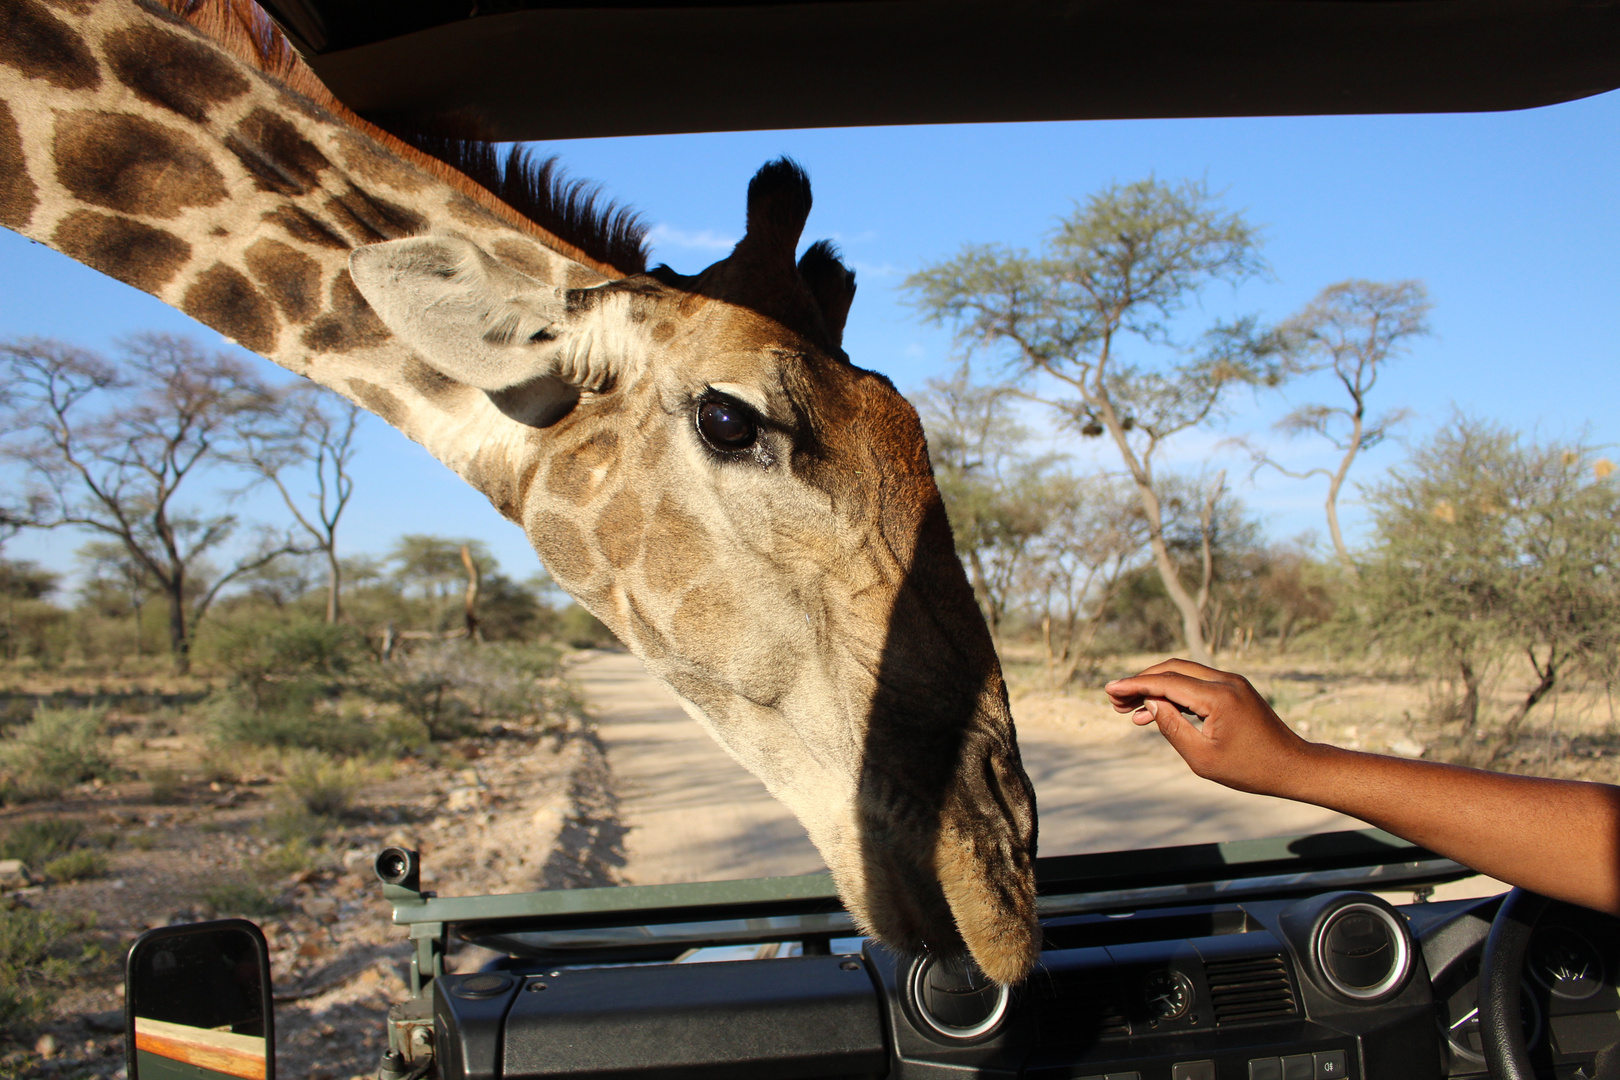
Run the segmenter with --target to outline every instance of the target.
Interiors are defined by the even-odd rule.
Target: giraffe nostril
[[[733,451],[747,449],[757,440],[757,426],[749,410],[733,401],[721,398],[712,398],[704,401],[699,406],[696,421],[700,433],[715,449]]]

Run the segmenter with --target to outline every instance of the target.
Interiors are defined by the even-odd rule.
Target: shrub
[[[183,779],[180,773],[172,767],[165,766],[156,769],[147,775],[151,788],[150,797],[153,802],[161,804],[169,804],[179,801],[184,789]]]
[[[474,646],[462,641],[425,646],[412,652],[393,668],[395,699],[424,726],[435,741],[454,738],[476,732],[475,718],[513,719],[547,713],[554,691],[542,682],[558,674],[558,657],[553,649],[512,644]]]
[[[47,862],[44,866],[44,871],[47,876],[62,882],[69,882],[100,876],[106,872],[108,865],[108,859],[104,853],[88,849],[77,849]]]
[[[70,927],[64,920],[50,913],[19,906],[10,908],[0,907],[0,1030],[14,1030],[39,1018],[55,997],[55,986],[71,975],[75,966],[72,960],[59,954]]]
[[[335,817],[346,811],[360,788],[369,778],[369,772],[361,762],[351,759],[338,762],[316,750],[288,754],[284,764],[287,788],[304,810],[318,817]]]
[[[80,822],[63,819],[46,819],[21,823],[9,830],[0,841],[0,858],[17,859],[34,868],[40,868],[48,861],[69,851],[82,833],[83,827]]]
[[[101,731],[105,710],[40,707],[30,721],[5,733],[0,739],[0,790],[9,790],[17,799],[50,798],[69,785],[98,778],[110,778],[114,772]]]
[[[273,914],[279,910],[279,905],[274,894],[255,884],[239,881],[226,881],[210,887],[203,893],[203,902],[219,915],[251,916],[261,916]]]
[[[266,850],[259,860],[259,869],[263,874],[275,877],[283,877],[318,868],[324,860],[322,851],[303,836],[296,835],[291,838]]]

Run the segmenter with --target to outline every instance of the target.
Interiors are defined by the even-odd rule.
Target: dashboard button
[[[1249,1080],[1282,1080],[1282,1066],[1281,1059],[1276,1057],[1255,1059],[1249,1061]]]
[[[1282,1060],[1282,1080],[1315,1080],[1315,1066],[1313,1056],[1309,1054],[1284,1056]]]
[[[1214,1061],[1210,1060],[1199,1060],[1195,1061],[1175,1063],[1172,1068],[1172,1080],[1216,1080]]]
[[[1347,1075],[1347,1061],[1346,1052],[1342,1050],[1318,1052],[1314,1055],[1315,1071],[1315,1080],[1337,1080]]]

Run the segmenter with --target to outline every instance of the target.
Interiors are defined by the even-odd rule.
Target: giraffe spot
[[[271,238],[263,238],[254,243],[245,253],[244,260],[249,271],[288,321],[295,323],[307,322],[318,313],[321,278],[320,265],[309,255]]]
[[[572,521],[556,513],[546,512],[538,515],[528,523],[527,529],[531,543],[548,571],[558,583],[571,592],[582,590],[596,570],[596,561],[587,547],[584,535]]]
[[[550,267],[538,244],[503,237],[493,245],[494,255],[515,269],[531,277],[542,280],[548,279],[550,272]]]
[[[261,220],[281,226],[288,234],[294,238],[310,244],[336,250],[348,250],[351,246],[344,238],[335,232],[322,221],[296,205],[288,205],[263,214]]]
[[[331,167],[329,161],[312,142],[305,138],[294,124],[260,106],[241,120],[224,140],[224,144],[238,159],[254,180],[259,190],[289,196],[306,194],[318,187],[320,172]]]
[[[143,291],[153,293],[168,283],[190,259],[192,248],[186,241],[161,229],[123,217],[80,210],[69,214],[58,223],[51,240],[52,245],[77,261]]]
[[[672,623],[673,636],[678,642],[702,643],[704,655],[730,659],[744,651],[745,642],[738,640],[737,630],[747,624],[723,590],[700,584],[686,592],[676,610]],[[790,665],[777,665],[782,669],[781,674],[789,678]],[[751,689],[757,693],[760,689],[758,680],[751,680]]]
[[[81,34],[33,0],[16,0],[0,7],[0,62],[17,69],[26,77],[41,80],[60,89],[84,89],[97,87],[100,82],[99,67]]]
[[[611,480],[615,472],[619,443],[619,436],[609,431],[596,431],[571,450],[563,450],[558,453],[547,473],[546,488],[549,495],[577,504],[587,502],[601,486]],[[599,477],[598,469],[605,468]]]
[[[646,582],[656,592],[667,595],[678,594],[689,585],[695,572],[706,563],[706,554],[711,546],[706,531],[697,519],[673,506],[667,498],[660,501],[646,534],[643,571]]]
[[[425,230],[426,220],[407,208],[370,195],[351,185],[343,192],[328,199],[324,207],[339,226],[357,243],[374,243],[416,234]]]
[[[363,407],[377,416],[392,427],[399,428],[406,415],[406,410],[396,395],[386,389],[364,380],[356,379],[347,379],[346,384],[354,399]]]
[[[180,304],[181,310],[254,352],[264,354],[274,350],[277,337],[277,320],[272,306],[247,277],[234,268],[217,262],[197,277],[187,289]]]
[[[20,230],[29,221],[38,202],[37,189],[27,170],[27,163],[22,148],[20,130],[10,109],[4,101],[0,101],[0,225]]]
[[[115,76],[141,99],[167,109],[196,123],[204,122],[213,106],[235,99],[250,90],[250,82],[217,50],[198,40],[148,26],[138,26],[109,33],[104,46],[107,60]]]
[[[601,284],[608,280],[604,275],[581,264],[569,261],[567,269],[566,280],[566,287],[573,289],[580,289],[593,287]]]
[[[513,521],[520,521],[521,492],[507,455],[503,450],[490,448],[480,451],[466,468],[463,476],[471,486],[485,495],[502,516]]]
[[[227,196],[223,179],[200,145],[187,134],[167,128],[145,118],[126,114],[84,110],[66,114],[57,124],[54,143],[57,178],[74,195],[85,202],[119,212],[171,219],[188,207],[216,205]]]
[[[655,342],[662,343],[669,341],[676,334],[676,327],[673,321],[665,319],[657,322],[652,329],[651,336]]]
[[[300,341],[314,352],[342,352],[379,345],[389,340],[391,334],[355,287],[346,267],[333,280],[330,291],[330,308],[305,331]]]
[[[429,182],[429,178],[420,170],[391,154],[376,141],[357,132],[344,128],[337,131],[334,141],[345,165],[349,170],[370,183],[378,183],[408,193],[419,191]]]
[[[596,522],[595,533],[609,564],[616,569],[623,570],[632,564],[641,554],[645,524],[644,514],[638,499],[626,495],[612,500]]]
[[[414,355],[406,360],[402,370],[403,377],[407,385],[417,393],[430,400],[442,398],[447,395],[455,395],[467,388],[423,362]]]
[[[465,224],[485,228],[503,226],[509,227],[509,223],[500,218],[468,196],[458,192],[453,194],[446,200],[445,207],[452,217]]]
[[[644,468],[652,468],[661,463],[667,453],[669,438],[666,427],[656,425],[643,440],[639,457],[639,464]]]

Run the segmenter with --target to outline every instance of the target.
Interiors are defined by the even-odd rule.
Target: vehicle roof
[[[502,141],[831,126],[1125,118],[1508,110],[1551,104],[1620,88],[1620,5],[1609,0],[834,0],[684,3],[673,0],[603,0],[595,3],[499,0],[261,0],[327,86],[352,109],[374,118],[448,113],[484,137]]]

